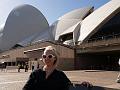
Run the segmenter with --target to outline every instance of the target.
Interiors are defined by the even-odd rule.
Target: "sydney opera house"
[[[51,45],[58,49],[60,54],[58,67],[64,70],[83,69],[92,69],[113,70],[117,70],[118,68],[118,63],[120,56],[120,1],[118,0],[111,0],[106,4],[95,10],[94,11],[94,7],[86,7],[74,10],[70,12],[69,12],[62,16],[50,26],[47,20],[41,12],[36,8],[30,5],[22,5],[15,8],[11,11],[5,23],[1,25],[0,30],[0,65],[5,64],[6,68],[8,66],[16,66],[20,64],[24,66],[25,62],[29,63],[30,70],[33,63],[37,69],[38,64],[40,66],[44,65],[43,64],[39,59],[40,59],[44,49],[46,46]]]

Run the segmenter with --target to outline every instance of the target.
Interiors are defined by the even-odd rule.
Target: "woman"
[[[69,90],[69,86],[71,83],[70,81],[64,73],[64,72],[61,71],[56,69],[56,68],[58,61],[58,54],[55,48],[51,46],[47,46],[44,51],[43,55],[42,56],[42,60],[44,63],[45,64],[43,68],[41,69],[34,70],[31,74],[28,81],[27,82],[23,88],[23,90]]]

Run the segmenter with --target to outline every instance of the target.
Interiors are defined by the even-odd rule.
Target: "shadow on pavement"
[[[119,89],[108,88],[96,86],[90,87],[86,87],[76,84],[75,86],[71,86],[69,90],[117,90]]]

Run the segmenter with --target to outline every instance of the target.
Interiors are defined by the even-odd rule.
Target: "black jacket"
[[[33,71],[29,77],[29,80],[28,80],[23,88],[23,90],[69,90],[69,85],[72,83],[70,81],[64,73],[65,72],[60,71],[55,69],[50,76],[49,75],[47,79],[45,78],[46,74],[45,71],[41,70],[43,69],[39,69],[34,71]]]

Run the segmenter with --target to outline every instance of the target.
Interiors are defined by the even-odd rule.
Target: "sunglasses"
[[[50,59],[54,57],[55,57],[55,56],[51,54],[47,55],[44,55],[43,53],[42,58],[44,59],[49,58]]]

